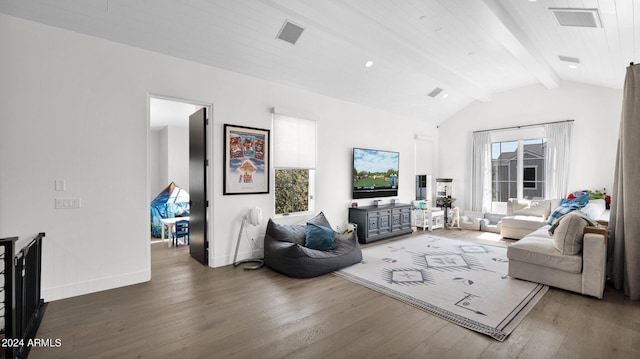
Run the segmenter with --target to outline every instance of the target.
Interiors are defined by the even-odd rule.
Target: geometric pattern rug
[[[503,342],[548,290],[548,286],[508,277],[508,260],[506,256],[506,248],[468,242],[431,235],[422,235],[362,249],[363,261],[333,273],[334,274],[409,304],[466,328],[489,336]]]

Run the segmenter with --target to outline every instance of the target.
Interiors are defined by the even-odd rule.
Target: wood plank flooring
[[[630,301],[621,293],[607,286],[603,301],[552,288],[504,343],[450,323],[396,300],[330,274],[311,279],[292,279],[265,268],[255,271],[245,271],[240,267],[208,268],[191,259],[186,247],[169,248],[161,244],[152,244],[152,280],[147,283],[51,302],[36,337],[60,339],[63,344],[58,348],[31,348],[30,358],[295,358],[640,358],[640,302]],[[440,229],[432,234],[491,244],[506,245],[506,241],[494,241],[477,238],[481,232]],[[423,234],[421,230],[407,236]]]

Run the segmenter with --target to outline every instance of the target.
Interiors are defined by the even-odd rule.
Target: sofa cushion
[[[582,270],[582,257],[579,255],[564,255],[557,250],[553,242],[553,239],[548,236],[539,236],[528,235],[517,242],[510,245],[507,249],[507,256],[509,260],[515,260],[523,262],[556,269],[571,273],[579,274]]]
[[[506,216],[502,214],[490,213],[485,213],[484,216],[484,218],[489,220],[489,223],[487,224],[495,225],[499,223],[499,222]]]
[[[606,210],[606,203],[604,199],[590,199],[588,203],[584,207],[579,210],[590,218],[596,220],[600,219]]]
[[[533,231],[541,227],[545,224],[545,220],[541,217],[528,216],[518,215],[513,216],[507,216],[502,219],[502,227],[529,229]]]
[[[523,215],[543,217],[548,217],[551,211],[551,200],[509,200],[512,201],[511,211],[510,215]]]
[[[534,231],[529,234],[530,236],[539,237],[547,237],[552,240],[552,235],[551,226],[547,225],[545,225],[541,227]]]
[[[307,223],[306,228],[306,232],[305,247],[312,249],[324,251],[337,248],[334,242],[334,233],[332,229],[324,226],[320,226],[312,223]]]
[[[562,254],[573,255],[580,253],[582,249],[582,245],[584,229],[588,222],[579,215],[569,214],[561,218],[558,225],[553,233],[553,241],[554,245]]]

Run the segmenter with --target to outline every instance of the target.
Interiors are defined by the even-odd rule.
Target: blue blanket
[[[556,223],[561,217],[571,212],[582,208],[588,204],[589,200],[589,194],[587,193],[577,192],[581,195],[573,199],[562,199],[558,208],[553,211],[549,217],[547,224],[552,225]]]

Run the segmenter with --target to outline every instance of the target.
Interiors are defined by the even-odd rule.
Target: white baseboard
[[[217,268],[215,267],[220,267],[233,264],[234,255],[214,256],[210,262],[210,267]],[[238,260],[250,258],[264,258],[264,249],[256,249],[256,250],[241,252],[238,253]]]
[[[151,274],[149,270],[130,273],[118,276],[102,278],[55,287],[43,288],[41,292],[43,298],[46,302],[68,298],[91,293],[103,291],[135,284],[146,282],[151,279]]]

